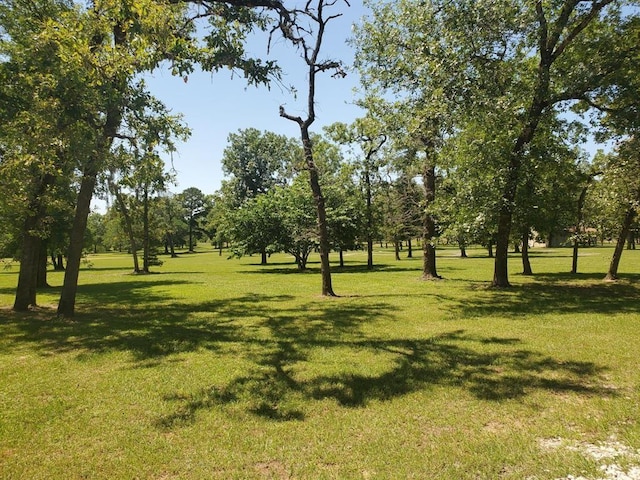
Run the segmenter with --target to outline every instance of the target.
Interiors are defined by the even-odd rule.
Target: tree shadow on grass
[[[305,420],[304,406],[314,401],[333,400],[345,408],[361,408],[377,401],[387,401],[440,385],[467,390],[480,400],[497,401],[522,398],[536,391],[567,392],[584,395],[613,396],[615,392],[600,385],[604,368],[590,362],[562,361],[523,348],[518,338],[486,337],[471,335],[461,329],[424,339],[371,339],[363,337],[326,336],[321,339],[281,330],[275,325],[275,338],[255,357],[255,368],[225,384],[212,385],[187,395],[169,395],[165,400],[176,404],[175,412],[157,419],[157,427],[171,429],[195,422],[198,412],[228,406],[244,406],[249,413],[275,421]],[[309,375],[303,369],[311,354],[319,349],[337,356],[348,354],[371,360],[370,373],[363,373],[363,364],[356,368],[346,360],[341,361],[339,371]]]
[[[342,267],[336,265],[332,265],[330,273],[338,275],[348,273],[364,273],[387,272],[413,272],[420,273],[420,266],[416,264],[397,265],[393,264],[382,264],[374,265],[374,269],[368,269],[366,264],[347,264]],[[239,273],[278,274],[276,275],[287,274],[320,274],[321,270],[319,265],[307,266],[306,270],[299,270],[294,262],[293,264],[269,264],[264,266],[256,264],[257,269],[253,270],[244,270]],[[289,265],[288,267],[283,265]]]
[[[202,349],[215,350],[230,342],[251,341],[244,336],[251,334],[252,328],[242,324],[246,317],[268,318],[273,307],[278,312],[277,304],[285,304],[293,298],[287,295],[271,296],[248,294],[233,298],[204,302],[197,304],[172,302],[148,290],[149,284],[125,281],[120,291],[117,284],[106,290],[104,285],[83,285],[83,292],[92,302],[83,304],[81,312],[77,314],[78,322],[55,318],[55,310],[48,308],[22,314],[5,309],[0,310],[0,322],[7,345],[29,344],[44,354],[77,352],[79,360],[93,354],[114,351],[126,351],[131,353],[135,362],[162,358],[174,354]],[[294,316],[298,312],[291,309],[282,309],[283,314]],[[162,285],[171,286],[177,282],[161,282]]]
[[[604,282],[576,282],[574,277],[566,277],[575,281],[549,281],[541,276],[537,281],[501,290],[488,288],[474,289],[464,301],[456,300],[455,311],[465,317],[481,317],[501,315],[516,318],[531,318],[531,315],[551,313],[567,314],[588,313],[640,313],[640,289],[635,285],[625,282],[610,283]]]

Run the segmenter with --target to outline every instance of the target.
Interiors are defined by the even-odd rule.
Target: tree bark
[[[339,250],[339,265],[342,269],[344,266],[344,259],[343,250],[341,247]]]
[[[466,258],[468,257],[464,243],[459,242],[460,256],[462,258]]]
[[[577,219],[575,231],[575,236],[573,244],[572,261],[572,267],[571,274],[577,274],[578,264],[578,258],[580,238],[583,228],[583,216],[584,206],[589,185],[593,181],[594,177],[601,172],[590,174],[587,180],[587,184],[582,189],[578,199],[577,210]]]
[[[38,261],[37,284],[37,288],[48,288],[50,287],[47,281],[47,267],[48,263],[47,246],[47,240],[41,240],[40,245],[40,251]]]
[[[372,191],[370,173],[367,165],[365,173],[366,208],[367,248],[367,270],[373,270],[373,222],[372,199]]]
[[[529,239],[529,232],[527,228],[522,235],[522,250],[521,252],[523,268],[523,275],[531,276],[533,274],[530,262],[529,253],[529,247],[528,243]]]
[[[407,247],[408,249],[407,258],[413,258],[413,250],[412,245],[411,238],[408,238],[407,241]]]
[[[264,248],[261,252],[261,265],[267,265],[267,253],[265,249]]]
[[[321,264],[322,287],[321,291],[323,296],[336,296],[335,292],[333,291],[329,257],[330,248],[326,214],[325,200],[322,194],[318,172],[313,157],[312,143],[309,134],[308,127],[302,125],[301,131],[304,153],[309,173],[310,184],[316,206],[317,214],[317,223],[319,235],[319,245]]]
[[[43,197],[47,188],[53,181],[53,177],[47,173],[35,186],[32,197],[30,201],[27,215],[23,223],[22,234],[22,250],[20,262],[20,268],[13,310],[18,311],[26,311],[32,306],[36,306],[37,289],[39,268],[43,242],[41,221],[46,211],[46,205]],[[44,253],[46,263],[46,249]]]
[[[38,261],[41,248],[41,239],[35,232],[39,220],[34,216],[30,216],[25,219],[23,230],[22,253],[20,259],[20,269],[18,279],[18,283],[13,308],[14,311],[26,311],[31,307],[36,305],[37,280],[38,268]]]
[[[95,167],[96,159],[92,159],[82,178],[77,200],[76,209],[70,237],[66,268],[63,285],[57,311],[58,315],[68,318],[73,317],[75,312],[75,304],[78,282],[80,265],[83,251],[84,235],[86,229],[88,216],[90,212],[90,205],[96,183],[97,171]]]
[[[125,224],[125,228],[129,241],[132,258],[134,267],[133,272],[137,274],[141,273],[137,252],[137,248],[134,230],[133,227],[133,222],[129,210],[119,189],[117,186],[112,186],[111,189],[114,194]]]
[[[434,280],[443,278],[437,273],[436,262],[436,250],[433,242],[436,235],[436,225],[433,217],[430,212],[430,208],[435,199],[436,178],[435,171],[435,165],[427,163],[424,168],[423,175],[424,196],[425,200],[423,219],[423,230],[422,234],[423,240],[423,267],[422,278],[425,280]]]
[[[636,211],[634,207],[630,207],[625,216],[612,258],[610,264],[609,269],[604,280],[609,281],[614,281],[618,279],[618,269],[625,242],[634,219],[636,215]]]

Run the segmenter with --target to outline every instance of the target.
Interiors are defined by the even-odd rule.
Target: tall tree
[[[60,193],[71,188],[72,168],[66,159],[76,159],[88,153],[85,144],[86,140],[77,111],[83,100],[85,88],[83,82],[86,78],[78,64],[69,64],[57,53],[62,46],[57,32],[49,30],[48,26],[62,16],[77,19],[77,15],[66,2],[51,0],[32,5],[24,2],[12,1],[0,4],[0,71],[0,120],[2,124],[0,131],[0,165],[3,180],[0,186],[5,205],[14,217],[14,222],[21,224],[21,263],[14,309],[25,310],[36,303],[36,288],[40,277],[40,284],[47,284],[42,274],[46,272],[46,239],[50,235],[56,210],[61,211],[68,198]]]
[[[336,0],[309,0],[303,9],[293,9],[293,14],[298,18],[303,19],[296,22],[292,28],[283,30],[284,36],[294,44],[300,51],[307,68],[307,80],[306,97],[307,103],[306,118],[288,113],[282,105],[280,109],[280,116],[296,123],[300,131],[306,167],[309,173],[309,180],[317,211],[317,219],[321,265],[322,286],[321,291],[323,296],[336,296],[333,289],[329,260],[330,246],[325,201],[320,184],[320,179],[314,157],[313,143],[310,134],[310,128],[316,118],[315,110],[316,94],[316,82],[318,74],[331,71],[335,72],[333,76],[345,76],[341,61],[331,60],[321,60],[320,56],[326,28],[330,22],[341,14],[327,15],[324,9],[336,5]],[[309,25],[303,24],[308,21]]]
[[[611,163],[605,171],[603,181],[608,184],[608,188],[612,195],[617,201],[622,218],[617,237],[616,245],[605,280],[611,281],[618,279],[618,269],[625,242],[628,237],[633,222],[637,217],[640,204],[640,139],[634,136],[623,142],[618,146],[616,154],[609,157]]]
[[[261,132],[253,127],[229,134],[227,139],[228,144],[223,153],[222,162],[223,172],[230,177],[228,181],[230,189],[233,193],[233,203],[237,206],[241,205],[243,201],[268,192],[272,188],[277,185],[283,185],[286,178],[286,171],[298,156],[299,143],[285,136],[266,131]]]
[[[208,211],[208,201],[206,195],[199,189],[195,187],[190,187],[181,192],[180,197],[184,213],[184,217],[188,227],[188,251],[193,253],[196,237],[201,236],[202,230],[200,226],[200,221],[204,219]]]
[[[349,145],[356,145],[360,150],[360,157],[357,161],[357,169],[360,175],[365,202],[365,211],[364,236],[367,246],[367,266],[369,270],[373,269],[373,245],[379,226],[376,222],[377,218],[374,203],[374,196],[376,184],[379,180],[380,153],[388,138],[384,132],[382,124],[371,117],[364,117],[355,120],[352,124],[336,123],[326,128],[327,134],[337,142]]]

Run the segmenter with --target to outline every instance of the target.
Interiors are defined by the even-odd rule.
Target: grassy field
[[[577,277],[568,274],[571,264],[569,249],[533,249],[534,278],[518,275],[519,259],[511,259],[511,290],[489,289],[493,265],[482,250],[470,250],[471,258],[459,259],[456,250],[439,249],[439,282],[420,282],[421,258],[394,260],[392,251],[375,251],[376,270],[367,273],[364,253],[348,254],[345,268],[334,268],[334,288],[341,298],[321,298],[317,262],[308,273],[298,273],[288,256],[273,255],[268,266],[257,265],[258,257],[229,260],[209,250],[165,260],[152,276],[132,276],[129,257],[115,254],[90,255],[91,266],[82,271],[75,322],[55,319],[55,306],[63,276],[50,272],[51,289],[39,293],[40,309],[25,315],[11,312],[18,266],[0,272],[0,476],[4,479],[491,479],[640,479],[640,251],[624,251],[620,282],[603,283],[611,248],[583,249]]]

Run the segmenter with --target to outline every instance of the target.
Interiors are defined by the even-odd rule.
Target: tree
[[[184,213],[184,218],[188,228],[188,251],[193,252],[196,238],[201,236],[203,230],[200,224],[205,218],[209,207],[207,198],[201,190],[195,187],[191,187],[186,189],[179,195],[181,200]]]
[[[186,226],[183,221],[181,213],[183,209],[178,197],[168,192],[163,192],[160,194],[157,211],[164,240],[165,254],[170,254],[172,258],[178,257],[175,251],[176,239],[183,230],[186,235]]]
[[[309,129],[315,120],[315,105],[316,79],[318,74],[334,70],[336,76],[345,75],[340,62],[333,60],[320,60],[320,54],[326,27],[331,20],[336,18],[341,14],[329,15],[325,16],[325,8],[335,5],[336,1],[318,0],[316,2],[308,1],[303,9],[294,9],[294,15],[310,22],[310,25],[293,24],[292,28],[283,30],[283,35],[301,50],[302,57],[307,67],[307,86],[306,93],[307,107],[306,118],[287,113],[284,106],[280,106],[280,116],[294,122],[299,126],[306,166],[309,173],[309,180],[317,211],[317,220],[321,263],[322,289],[322,296],[336,296],[333,290],[330,268],[329,255],[330,247],[325,202],[320,183],[318,172],[314,159],[314,151]]]
[[[122,216],[129,236],[134,265],[134,273],[149,273],[151,255],[150,221],[149,213],[152,195],[165,191],[168,183],[173,181],[172,173],[166,171],[165,164],[159,155],[163,152],[170,154],[175,151],[175,139],[185,140],[190,132],[182,123],[181,116],[170,115],[166,107],[159,101],[146,92],[142,83],[140,83],[131,102],[131,108],[125,109],[118,137],[114,145],[107,178],[110,192],[115,196],[118,209]],[[139,268],[137,253],[137,242],[134,226],[137,220],[136,216],[142,225],[141,243],[143,251],[143,267]]]
[[[637,216],[640,205],[640,140],[634,136],[619,145],[617,151],[617,155],[609,157],[612,162],[604,172],[604,181],[609,184],[610,191],[614,194],[618,204],[622,207],[623,217],[617,238],[616,245],[605,280],[612,281],[618,279],[618,269],[625,242],[633,222]]]
[[[357,163],[357,169],[360,175],[365,202],[364,238],[367,245],[367,269],[373,269],[373,243],[379,228],[377,221],[375,208],[373,203],[376,183],[379,183],[378,172],[380,164],[379,154],[387,140],[387,136],[383,131],[382,125],[371,117],[356,119],[350,126],[343,123],[334,123],[325,129],[331,138],[342,144],[357,145],[361,152],[361,157]]]
[[[280,240],[283,250],[293,256],[300,271],[306,270],[307,262],[311,253],[318,248],[320,244],[318,232],[317,217],[317,207],[311,194],[309,186],[302,177],[298,176],[291,185],[275,189],[273,195],[279,207],[282,229]]]
[[[261,254],[261,265],[267,265],[267,255],[283,250],[285,234],[282,218],[284,207],[277,202],[278,197],[270,191],[247,200],[238,208],[227,212],[229,227],[228,234],[233,243],[233,251],[235,256],[251,255],[257,253]]]
[[[104,242],[106,232],[106,228],[103,215],[97,212],[91,212],[88,218],[87,235],[85,235],[85,245],[94,253],[98,253],[100,247],[104,248]]]
[[[83,74],[78,65],[67,61],[59,55],[60,39],[57,33],[48,28],[59,17],[77,20],[78,15],[66,3],[52,0],[32,5],[18,1],[5,2],[0,7],[0,82],[0,119],[3,127],[0,131],[0,166],[4,180],[1,186],[6,210],[22,228],[19,234],[21,255],[20,271],[14,306],[14,310],[25,310],[36,303],[36,289],[38,285],[46,285],[46,240],[50,235],[56,218],[66,209],[67,196],[63,193],[71,188],[72,168],[66,160],[79,158],[87,153],[86,140],[76,107],[84,98]]]
[[[246,200],[268,192],[271,188],[285,183],[287,168],[294,162],[300,147],[298,143],[285,136],[266,131],[262,132],[252,127],[229,135],[227,139],[229,144],[223,152],[222,164],[224,173],[232,178],[228,180],[229,188],[232,192],[234,205],[239,206]]]

